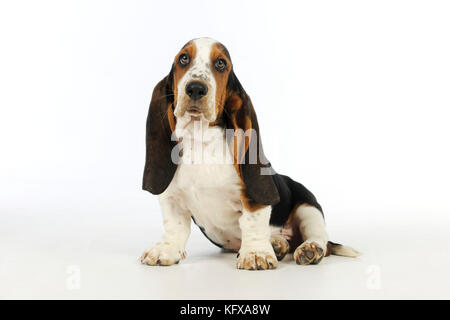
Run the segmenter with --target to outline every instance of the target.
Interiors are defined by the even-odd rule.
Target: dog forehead
[[[199,38],[192,40],[192,42],[196,48],[196,54],[194,62],[197,64],[209,64],[210,62],[210,58],[213,47],[217,42],[217,41],[211,38]]]
[[[225,56],[231,64],[231,58],[228,50],[223,44],[213,38],[205,37],[202,38],[197,38],[193,39],[188,42],[183,46],[182,50],[189,46],[195,47],[191,57],[192,63],[189,69],[193,68],[203,67],[210,67],[211,59],[214,51],[216,56],[217,52],[219,52]]]

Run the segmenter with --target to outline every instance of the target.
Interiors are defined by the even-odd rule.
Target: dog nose
[[[193,81],[193,82],[188,83],[186,87],[186,92],[189,97],[194,100],[198,100],[200,99],[207,94],[208,89],[206,85],[201,82],[197,81]]]

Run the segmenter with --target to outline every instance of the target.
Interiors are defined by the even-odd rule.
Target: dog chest
[[[179,199],[181,205],[189,210],[196,223],[210,240],[219,245],[232,249],[238,248],[240,244],[240,237],[239,218],[242,213],[241,190],[239,178],[233,166],[223,165],[181,165],[177,171],[176,177],[179,183],[178,185]]]
[[[229,249],[238,249],[240,245],[240,237],[239,218],[242,213],[241,189],[242,185],[236,169],[230,160],[230,154],[222,130],[213,129],[208,129],[208,135],[200,147],[194,145],[196,141],[189,141],[189,145],[184,138],[183,154],[172,182],[169,188],[172,195],[176,196],[176,201],[190,212],[195,222],[209,239],[215,243]]]

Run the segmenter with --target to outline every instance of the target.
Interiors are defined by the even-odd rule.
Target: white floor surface
[[[349,219],[343,214],[329,213],[327,221],[331,240],[353,246],[365,254],[356,259],[333,256],[326,258],[318,266],[297,266],[289,255],[272,271],[242,271],[235,269],[235,254],[222,252],[208,241],[194,224],[187,249],[188,257],[175,267],[151,267],[139,264],[138,258],[146,247],[159,240],[162,230],[160,214],[155,198],[144,192],[109,199],[108,190],[94,194],[95,186],[85,192],[77,195],[62,190],[45,196],[41,193],[35,198],[23,203],[22,208],[5,207],[0,216],[0,298],[77,299],[315,299],[450,298],[450,234],[447,221],[386,221],[386,215],[379,219],[374,214]],[[17,204],[17,198],[10,201]],[[47,201],[54,198],[58,201]]]

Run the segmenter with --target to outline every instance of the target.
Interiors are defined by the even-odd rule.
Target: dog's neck
[[[223,127],[219,126],[211,126],[209,122],[201,118],[187,117],[181,117],[176,119],[175,134],[176,140],[180,143],[183,150],[182,155],[183,163],[190,164],[225,164],[232,163],[232,159],[229,152],[225,137],[225,131]]]
[[[193,140],[197,142],[208,143],[215,139],[219,137],[223,138],[222,130],[218,130],[220,127],[213,125],[202,117],[183,116],[177,119],[175,127],[175,135],[178,140]]]

